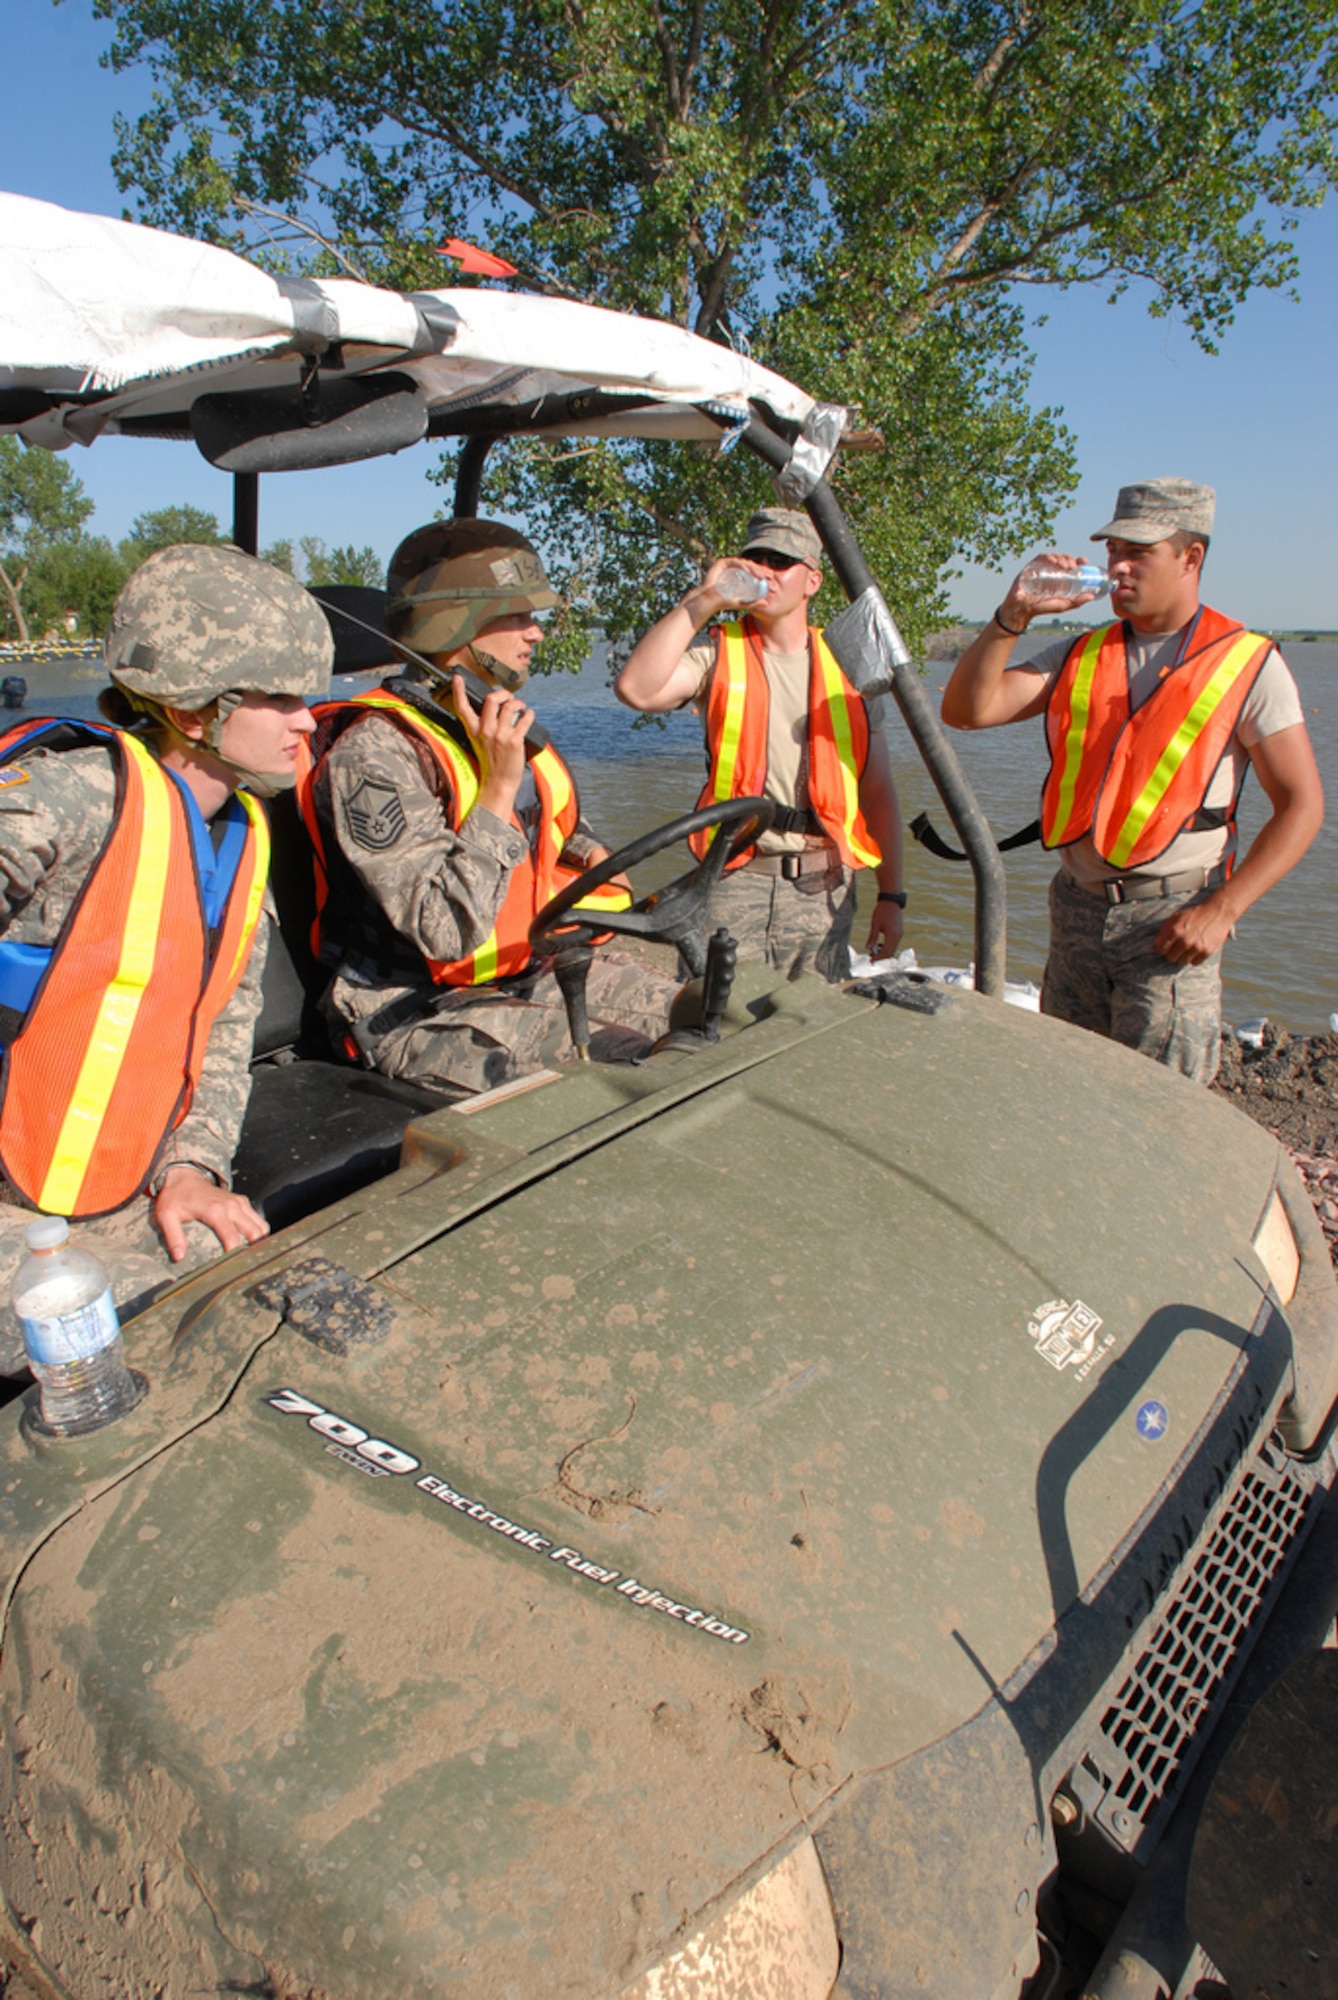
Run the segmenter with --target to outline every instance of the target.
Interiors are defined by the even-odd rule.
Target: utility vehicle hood
[[[454,1164],[434,1179],[417,1169],[227,1265],[184,1318],[160,1307],[130,1328],[132,1356],[155,1380],[143,1410],[65,1460],[8,1436],[10,1546],[33,1550],[10,1608],[0,1692],[33,1756],[5,1813],[12,1899],[43,1909],[44,1961],[78,1993],[95,1879],[155,1925],[101,1925],[98,1963],[117,1991],[138,1993],[155,1965],[344,1996],[399,1994],[618,1993],[691,1922],[833,1812],[857,1782],[942,1740],[1037,1666],[1060,1613],[1094,1590],[1252,1359],[1272,1395],[1290,1363],[1251,1242],[1274,1187],[1278,1153],[1269,1138],[1200,1091],[1119,1050],[966,995],[921,1014],[802,984],[752,1004],[757,1020],[713,1051],[573,1075],[494,1105],[430,1118],[414,1144]],[[70,1839],[34,1855],[20,1825],[55,1815]],[[345,1355],[315,1344],[334,1327],[355,1340]]]

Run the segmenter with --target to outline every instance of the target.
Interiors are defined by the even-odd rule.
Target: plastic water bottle
[[[739,605],[757,602],[767,596],[769,587],[767,581],[742,568],[731,566],[722,571],[717,580],[717,586],[724,595]]]
[[[21,1326],[30,1367],[40,1387],[41,1419],[49,1430],[64,1437],[98,1430],[135,1406],[143,1390],[125,1364],[119,1321],[105,1268],[94,1254],[70,1241],[67,1221],[60,1217],[42,1217],[28,1224],[24,1235],[30,1253],[16,1273],[11,1301]]]
[[[1072,598],[1091,593],[1099,596],[1110,590],[1112,580],[1106,572],[1093,563],[1085,563],[1076,571],[1063,570],[1039,557],[1023,570],[1019,579],[1019,586],[1025,596],[1034,599],[1056,596]]]

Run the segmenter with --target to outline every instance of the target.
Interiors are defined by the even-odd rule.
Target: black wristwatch
[[[877,894],[876,903],[888,902],[895,904],[904,911],[907,906],[907,893],[904,889],[896,891],[881,891]]]

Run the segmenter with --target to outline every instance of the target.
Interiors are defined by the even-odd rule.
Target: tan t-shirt
[[[1228,807],[1237,795],[1248,769],[1250,748],[1263,739],[1304,721],[1297,686],[1276,648],[1272,648],[1247,697],[1227,749],[1214,774],[1203,803],[1208,810]],[[1097,883],[1124,874],[1167,876],[1215,866],[1235,847],[1228,827],[1182,832],[1156,860],[1139,869],[1113,870],[1099,856],[1088,836],[1060,851],[1061,865],[1081,883]],[[1165,669],[1175,664],[1186,628],[1167,634],[1129,634],[1128,665],[1131,711],[1136,713],[1157,689]],[[1074,641],[1068,636],[1052,643],[1030,660],[1016,660],[1011,666],[1036,670],[1053,684]]]
[[[797,653],[763,652],[763,664],[769,690],[766,796],[785,807],[808,808],[808,750],[809,657],[807,648]],[[704,697],[717,652],[713,635],[695,642],[684,657],[696,671],[694,691],[681,706],[701,702],[705,721]],[[831,844],[822,836],[768,831],[757,840],[759,853],[792,852]]]

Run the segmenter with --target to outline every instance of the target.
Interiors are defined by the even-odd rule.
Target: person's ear
[[[191,710],[169,706],[163,708],[166,718],[176,732],[188,741],[203,741],[213,705],[203,710]]]

